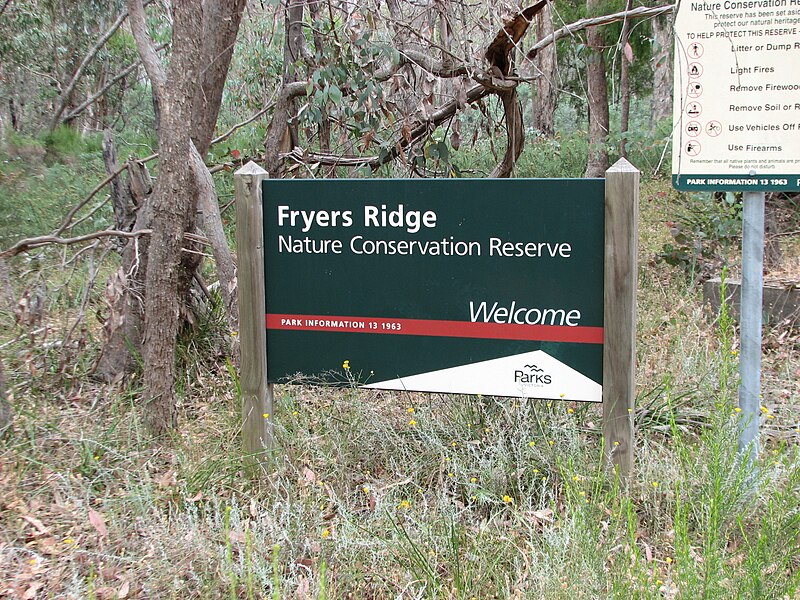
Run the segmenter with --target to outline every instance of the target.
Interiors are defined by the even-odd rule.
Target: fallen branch
[[[427,118],[417,123],[407,137],[402,137],[393,145],[391,150],[385,154],[360,157],[356,156],[341,156],[330,154],[311,152],[298,147],[281,156],[302,163],[318,163],[325,166],[332,166],[355,167],[368,166],[374,171],[383,165],[396,159],[401,152],[418,141],[441,124],[454,116],[459,109],[459,100],[451,100],[439,108]],[[490,94],[493,90],[482,84],[471,87],[466,94],[466,103],[470,104]]]
[[[144,235],[148,235],[153,231],[150,229],[145,229],[129,232],[109,229],[71,238],[64,238],[52,235],[43,236],[28,238],[18,241],[14,246],[0,253],[0,258],[15,256],[23,252],[43,246],[48,245],[70,245],[107,237],[112,237],[135,238]]]

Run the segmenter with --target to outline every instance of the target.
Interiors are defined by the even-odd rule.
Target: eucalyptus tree
[[[152,234],[130,241],[123,267],[118,273],[123,290],[121,324],[133,322],[142,326],[138,331],[127,327],[111,334],[108,350],[124,355],[131,349],[119,349],[119,338],[132,334],[134,343],[141,341],[145,390],[145,418],[152,432],[161,433],[175,426],[177,420],[175,390],[175,347],[183,304],[192,278],[199,263],[198,254],[185,239],[195,231],[195,212],[201,206],[205,223],[212,229],[218,229],[219,217],[208,170],[203,161],[213,136],[228,70],[246,0],[173,0],[168,15],[171,21],[171,50],[168,66],[161,61],[149,30],[142,0],[127,0],[131,27],[141,59],[149,77],[158,114],[159,170],[152,193],[139,210],[134,230],[149,229]],[[230,253],[221,248],[217,263],[230,262]],[[121,363],[114,363],[115,356],[105,364],[109,372]]]

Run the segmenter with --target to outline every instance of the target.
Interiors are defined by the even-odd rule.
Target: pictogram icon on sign
[[[689,45],[688,51],[688,55],[692,58],[698,59],[703,55],[704,51],[702,44],[695,42]]]
[[[701,150],[701,146],[699,142],[694,140],[687,143],[685,147],[686,154],[690,156],[697,156]]]
[[[690,78],[696,78],[700,77],[703,73],[703,68],[701,64],[696,62],[694,63],[690,63],[688,67],[688,74]]]
[[[686,114],[691,117],[698,117],[702,112],[702,108],[700,104],[696,102],[691,102],[686,108]]]
[[[687,95],[692,98],[696,98],[700,96],[703,91],[703,86],[697,82],[693,82],[689,84],[687,91]]]
[[[719,135],[722,131],[722,127],[719,121],[713,120],[706,124],[705,128],[706,132],[709,136],[715,137]]]
[[[686,134],[692,137],[698,137],[702,131],[702,128],[700,123],[696,121],[691,121],[686,124]]]

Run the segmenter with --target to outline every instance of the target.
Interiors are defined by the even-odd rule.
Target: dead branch
[[[524,126],[521,108],[516,90],[499,94],[503,105],[506,124],[507,139],[506,150],[502,159],[490,174],[489,178],[505,178],[510,176],[518,159],[522,152],[524,144]]]
[[[400,153],[424,137],[442,123],[453,117],[460,108],[459,100],[451,100],[440,107],[427,118],[418,122],[407,137],[401,137],[393,146],[391,151],[381,156],[341,156],[307,151],[301,148],[296,148],[282,156],[300,162],[306,162],[318,163],[325,166],[340,166],[353,167],[368,166],[373,170],[396,159]],[[466,103],[471,104],[493,92],[485,85],[480,84],[471,87],[466,94]]]
[[[466,103],[470,104],[490,94],[496,94],[502,98],[508,131],[507,149],[503,158],[493,172],[492,176],[508,176],[522,150],[524,130],[515,90],[521,78],[511,76],[511,54],[527,31],[533,18],[546,4],[546,0],[541,0],[522,11],[505,23],[488,47],[485,56],[492,68],[487,72],[470,72],[463,63],[446,70],[440,62],[420,52],[401,51],[401,63],[411,63],[439,77],[448,77],[468,73],[477,84],[468,90]],[[410,134],[400,137],[392,146],[390,151],[380,156],[357,156],[315,152],[297,147],[280,156],[301,163],[329,166],[354,167],[368,166],[374,170],[398,157],[401,152],[421,139],[442,123],[450,119],[463,107],[463,103],[454,100],[444,104],[429,116],[418,119]],[[649,8],[644,7],[594,18],[582,19],[566,26],[538,41],[528,53],[527,58],[533,59],[538,51],[560,39],[591,26],[606,24],[627,19],[652,17],[674,11],[674,5]],[[418,33],[410,25],[394,19],[395,24],[419,37]],[[448,50],[434,44],[434,46],[447,54]],[[297,95],[305,94],[304,90]]]
[[[507,127],[507,148],[503,158],[491,175],[495,177],[507,177],[511,172],[524,146],[524,129],[516,92],[518,81],[504,79],[510,74],[513,51],[530,26],[531,20],[546,4],[546,0],[541,1],[523,10],[505,24],[489,46],[485,55],[491,67],[489,73],[473,73],[472,78],[479,84],[467,90],[466,101],[455,99],[445,104],[431,114],[419,119],[411,131],[398,139],[389,152],[380,155],[361,158],[309,152],[297,147],[282,156],[305,164],[309,161],[327,166],[358,166],[367,165],[374,170],[385,164],[394,160],[404,151],[434,130],[438,125],[450,119],[467,103],[472,103],[490,94],[496,94],[502,98]],[[422,67],[432,73],[439,70],[448,74],[467,73],[466,67],[453,67],[449,70],[441,68],[434,59],[426,58],[420,53],[417,57]],[[450,54],[448,50],[437,46],[443,53]]]
[[[548,0],[541,0],[535,4],[526,8],[508,21],[490,44],[486,51],[485,56],[491,67],[497,67],[499,75],[506,76],[511,73],[512,62],[511,58],[513,51],[528,29],[535,15],[545,7]]]
[[[275,107],[275,102],[272,101],[254,114],[243,121],[234,125],[227,131],[211,141],[211,145],[213,145],[224,141],[239,129],[253,122]]]
[[[27,238],[19,241],[10,248],[0,253],[0,258],[8,257],[12,257],[24,252],[46,245],[71,245],[107,237],[115,237],[134,238],[149,234],[153,231],[149,229],[143,229],[130,232],[109,229],[71,238],[64,238],[52,235]]]
[[[654,17],[663,14],[671,12],[675,9],[676,5],[664,5],[657,7],[639,7],[629,11],[624,11],[598,17],[581,19],[571,24],[565,26],[535,43],[527,53],[527,59],[534,59],[538,51],[560,39],[572,35],[576,32],[592,26],[607,24],[627,19]]]
[[[409,49],[400,52],[401,61],[396,65],[393,64],[395,73],[401,67],[407,64],[412,64],[437,77],[444,78],[452,78],[470,74],[466,65],[461,62],[447,64],[419,51]]]
[[[399,28],[403,29],[421,41],[440,51],[445,55],[449,57],[455,61],[460,63],[462,59],[447,48],[439,44],[417,31],[414,26],[406,22],[394,19],[390,21]]]

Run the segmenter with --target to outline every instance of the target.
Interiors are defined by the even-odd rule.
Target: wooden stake
[[[237,271],[239,314],[240,364],[240,380],[242,407],[242,431],[244,451],[262,463],[266,452],[271,449],[273,438],[273,386],[267,382],[265,278],[263,245],[262,182],[268,173],[251,160],[234,174],[236,198],[236,219]]]
[[[606,171],[605,208],[604,348],[603,359],[603,430],[606,461],[614,467],[621,478],[627,479],[632,472],[634,461],[634,426],[636,306],[639,190],[639,171],[623,158]]]

